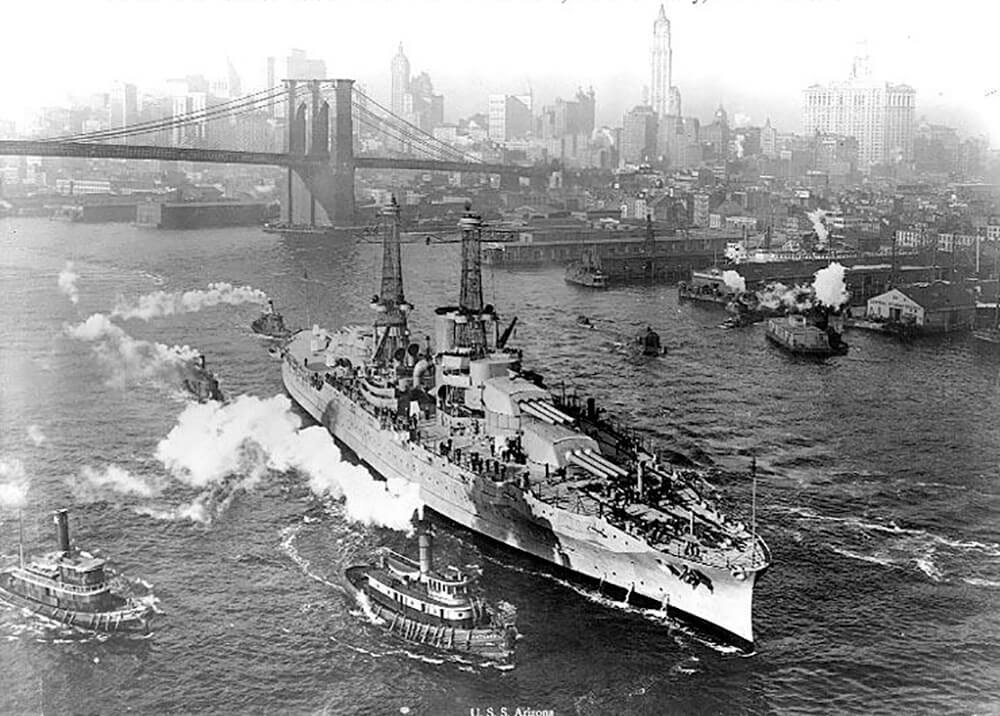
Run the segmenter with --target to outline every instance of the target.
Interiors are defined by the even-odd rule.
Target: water
[[[5,300],[0,319],[0,460],[20,459],[31,481],[25,530],[32,552],[49,548],[53,538],[48,509],[68,504],[76,541],[112,559],[120,573],[149,582],[163,611],[150,638],[94,637],[55,627],[11,608],[0,609],[0,711],[8,713],[469,713],[471,708],[548,708],[560,713],[820,713],[993,712],[1000,708],[1000,547],[998,467],[1000,463],[1000,356],[961,337],[902,344],[882,336],[851,332],[849,355],[822,362],[797,360],[767,345],[760,326],[723,332],[718,311],[677,303],[670,287],[628,287],[597,293],[564,284],[559,270],[484,273],[485,299],[519,320],[515,341],[554,386],[562,377],[596,393],[607,408],[644,425],[652,438],[706,466],[725,503],[746,516],[750,506],[749,455],[759,458],[758,527],[774,553],[774,565],[756,591],[757,654],[744,657],[650,611],[622,607],[527,560],[461,534],[439,539],[447,562],[482,565],[488,597],[515,603],[522,633],[513,670],[408,647],[370,623],[355,598],[341,587],[341,571],[382,545],[413,546],[397,531],[349,522],[340,502],[316,498],[297,471],[266,470],[252,490],[230,490],[207,525],[171,514],[200,493],[172,479],[154,454],[185,408],[183,395],[147,382],[115,384],[89,344],[66,336],[64,328],[112,307],[117,296],[203,288],[212,280],[251,285],[270,293],[290,324],[368,321],[379,256],[373,244],[333,246],[318,240],[285,239],[250,229],[161,232],[120,225],[72,225],[35,219],[0,221],[0,282]],[[206,354],[229,396],[281,393],[278,365],[247,327],[258,309],[247,305],[122,324],[135,338],[195,347]],[[428,331],[432,307],[457,298],[457,245],[405,245],[406,285],[418,334]],[[103,471],[111,463],[161,488],[155,497],[105,492],[82,497],[83,468]],[[615,348],[648,324],[659,330],[670,353],[657,361],[633,362]],[[79,277],[77,306],[58,290],[56,278],[69,259]],[[0,553],[16,553],[16,515],[0,513]],[[578,313],[592,318],[594,331],[575,325]]]

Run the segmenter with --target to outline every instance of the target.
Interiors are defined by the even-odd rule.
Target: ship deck
[[[726,518],[701,498],[689,479],[666,468],[650,471],[644,499],[636,499],[633,475],[617,480],[604,478],[571,464],[560,470],[546,470],[544,465],[519,463],[511,460],[502,463],[502,474],[489,471],[500,457],[495,448],[491,450],[492,438],[467,428],[450,426],[435,411],[418,419],[412,426],[405,420],[389,418],[385,427],[407,435],[433,455],[441,456],[474,474],[488,475],[497,482],[506,481],[528,489],[537,500],[579,514],[602,519],[630,536],[648,543],[652,548],[690,562],[715,568],[753,570],[765,568],[771,561],[766,545],[743,524]],[[287,347],[286,359],[300,375],[305,371],[317,374],[330,386],[375,416],[380,411],[362,398],[358,380],[351,378],[332,379],[332,369],[309,349],[309,336],[302,332]],[[442,447],[450,441],[450,452]]]

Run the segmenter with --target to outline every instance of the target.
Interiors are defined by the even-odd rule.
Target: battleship
[[[755,583],[771,562],[769,548],[756,532],[755,514],[749,525],[724,514],[706,497],[709,488],[698,471],[679,469],[661,460],[656,450],[632,430],[620,427],[589,399],[548,390],[539,374],[522,366],[522,352],[510,345],[514,320],[504,330],[495,307],[483,303],[481,260],[481,219],[468,209],[461,220],[461,274],[458,305],[436,308],[435,344],[412,341],[407,320],[413,308],[404,297],[399,241],[399,210],[394,201],[382,209],[383,262],[380,292],[371,302],[376,314],[371,325],[351,325],[332,332],[316,326],[295,333],[282,350],[282,380],[293,400],[376,473],[417,483],[426,507],[452,523],[555,566],[628,603],[643,604],[708,628],[741,648],[753,648],[752,602]]]
[[[90,631],[113,632],[139,631],[148,632],[154,609],[151,604],[117,593],[108,580],[105,560],[80,550],[74,549],[70,542],[67,510],[61,509],[55,513],[59,550],[26,562],[19,545],[19,564],[0,570],[0,599],[67,625]]]

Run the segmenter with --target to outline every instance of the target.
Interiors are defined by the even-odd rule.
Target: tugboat
[[[269,299],[267,307],[258,318],[251,323],[251,329],[258,334],[273,338],[283,339],[291,336],[291,331],[285,326],[282,315],[275,310],[273,300]]]
[[[723,271],[714,267],[707,270],[699,271],[692,271],[690,282],[681,281],[677,285],[678,299],[725,304],[729,303],[738,294],[735,290],[726,284]]]
[[[672,465],[634,429],[619,427],[605,415],[591,436],[574,400],[552,394],[537,371],[524,367],[522,351],[512,345],[513,321],[503,331],[497,309],[484,302],[481,266],[482,220],[468,208],[460,221],[462,244],[457,304],[436,308],[434,339],[414,340],[410,328],[411,308],[404,295],[397,205],[382,208],[383,272],[373,319],[370,324],[298,331],[283,347],[282,381],[292,400],[380,475],[419,485],[421,501],[439,517],[597,584],[607,596],[661,609],[672,617],[686,617],[745,648],[753,648],[752,604],[755,583],[771,564],[770,550],[754,528],[715,505],[701,473]]]
[[[87,630],[106,632],[148,632],[155,611],[152,605],[118,593],[112,588],[105,569],[106,561],[72,547],[69,536],[68,511],[61,509],[55,512],[59,550],[27,562],[24,561],[23,547],[19,545],[19,564],[0,571],[0,600],[29,610],[67,625]]]
[[[768,320],[765,332],[767,338],[789,351],[797,354],[819,356],[841,355],[848,352],[848,344],[843,341],[840,334],[832,324],[828,324],[825,329],[808,323],[805,316],[798,314],[790,314],[783,318],[772,318]]]
[[[658,334],[651,327],[647,327],[646,332],[637,336],[635,341],[640,345],[642,355],[651,357],[663,355],[666,351],[662,348],[660,338]]]
[[[408,641],[446,650],[472,653],[489,659],[506,660],[512,655],[517,632],[514,625],[516,613],[512,605],[501,601],[494,610],[472,592],[477,577],[451,566],[443,570],[433,568],[432,535],[427,526],[421,526],[419,533],[419,563],[390,550],[383,551],[376,564],[349,567],[345,573],[349,582],[369,599],[373,611],[388,630]]]
[[[599,257],[594,250],[588,250],[583,255],[582,259],[570,262],[565,269],[565,278],[566,282],[593,288],[608,288],[608,277],[603,271]]]
[[[206,366],[206,358],[200,354],[194,364],[187,365],[187,375],[182,381],[183,388],[201,403],[211,400],[220,402],[224,402],[225,398],[220,388],[219,380]]]

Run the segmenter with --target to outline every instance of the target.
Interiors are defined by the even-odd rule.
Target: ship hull
[[[511,657],[517,630],[511,628],[469,627],[454,626],[440,621],[429,621],[426,615],[407,607],[401,611],[398,604],[389,603],[385,596],[367,587],[367,566],[349,567],[345,575],[352,587],[366,595],[370,602],[372,612],[383,622],[386,629],[410,642],[450,651],[466,652],[490,659],[505,660]]]
[[[655,604],[673,616],[689,617],[696,623],[709,626],[729,642],[748,650],[753,647],[752,612],[753,588],[760,571],[734,572],[724,565],[713,566],[676,554],[657,551],[642,540],[597,517],[578,513],[549,504],[509,483],[498,483],[463,469],[406,438],[404,433],[381,428],[378,420],[344,394],[325,383],[319,390],[310,384],[309,374],[286,358],[282,365],[283,383],[292,399],[380,476],[418,483],[423,503],[435,513],[475,533],[593,581],[612,592],[624,593],[626,600]]]
[[[127,632],[149,633],[151,617],[147,609],[127,609],[114,612],[91,612],[58,607],[37,601],[10,589],[8,584],[0,584],[0,602],[5,602],[16,607],[22,607],[42,616],[76,628],[91,631],[112,633]]]

